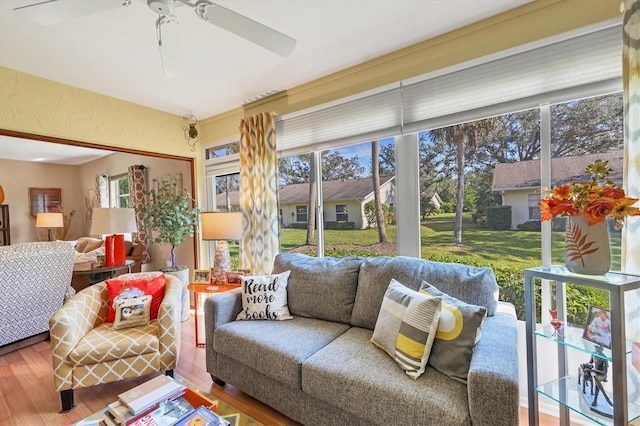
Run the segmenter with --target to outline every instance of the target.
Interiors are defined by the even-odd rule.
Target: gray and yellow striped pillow
[[[441,307],[441,298],[419,293],[406,287],[393,278],[385,293],[372,338],[371,342],[388,353],[411,378],[416,379],[424,373],[436,333]]]

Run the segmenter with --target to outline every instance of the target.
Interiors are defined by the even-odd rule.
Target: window
[[[110,179],[110,203],[111,207],[120,208],[126,208],[130,207],[130,197],[129,179],[127,174],[122,175],[112,176]]]
[[[307,211],[307,206],[296,206],[296,222],[307,222],[307,216],[308,218]]]
[[[540,220],[540,211],[539,204],[541,199],[540,194],[528,194],[528,216],[529,220]]]
[[[234,142],[220,146],[217,146],[213,148],[207,148],[205,151],[205,158],[210,159],[219,158],[239,153],[239,142]]]
[[[336,221],[340,222],[341,221],[348,221],[348,210],[347,205],[343,204],[339,204],[337,205],[336,206]]]

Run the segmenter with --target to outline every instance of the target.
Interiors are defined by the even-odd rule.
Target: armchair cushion
[[[69,359],[77,365],[90,365],[155,352],[159,351],[158,328],[157,321],[153,321],[145,326],[116,330],[108,323],[104,323],[88,332],[80,341],[69,355]]]

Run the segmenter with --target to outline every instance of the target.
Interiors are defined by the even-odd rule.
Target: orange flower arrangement
[[[591,175],[591,180],[584,182],[573,182],[552,188],[546,196],[540,201],[541,221],[549,220],[556,216],[577,215],[582,215],[586,217],[590,225],[602,222],[608,217],[615,219],[615,226],[621,227],[626,216],[640,216],[640,207],[633,207],[639,198],[627,197],[624,190],[610,180],[607,176],[611,171],[607,161],[599,160],[586,167],[586,172]]]

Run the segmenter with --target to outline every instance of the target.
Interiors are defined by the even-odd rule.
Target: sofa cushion
[[[290,271],[286,271],[279,274],[266,275],[262,276],[244,276],[241,278],[242,282],[242,310],[236,317],[237,320],[287,320],[292,318],[287,305],[287,281],[289,277]]]
[[[273,379],[292,388],[301,389],[301,365],[306,359],[347,330],[349,325],[297,316],[288,321],[232,321],[221,326],[214,331],[214,350],[260,372]]]
[[[427,282],[423,282],[420,291],[435,297],[442,297],[442,309],[434,342],[428,363],[441,372],[456,380],[466,383],[470,364],[474,348],[481,335],[482,325],[486,315],[486,308],[465,303],[442,292]]]
[[[428,424],[454,426],[471,424],[468,405],[467,387],[461,383],[454,381],[429,366],[423,375],[415,380],[398,370],[394,360],[370,343],[372,330],[354,327],[349,330],[307,359],[302,366],[302,388],[304,392],[327,403],[366,420],[371,424],[406,425]]]
[[[498,288],[493,271],[486,267],[476,267],[452,263],[435,262],[414,258],[400,256],[396,257],[387,257],[367,258],[362,262],[358,279],[358,286],[350,324],[355,326],[373,329],[375,325],[384,294],[391,279],[395,279],[411,289],[418,291],[423,280],[437,287],[441,291],[464,302],[486,307],[488,317],[494,314],[497,304]]]
[[[382,304],[371,341],[377,346],[387,352],[410,377],[417,379],[425,370],[437,328],[441,307],[441,298],[415,292],[392,279],[384,296]]]
[[[273,272],[278,273],[287,270],[291,271],[288,286],[288,301],[291,314],[301,316],[345,323],[349,323],[356,295],[361,258],[354,256],[339,258],[328,257],[318,258],[296,253],[279,253],[275,259]]]

